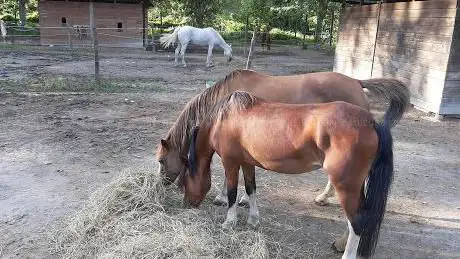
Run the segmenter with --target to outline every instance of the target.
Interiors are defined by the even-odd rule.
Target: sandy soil
[[[226,66],[222,54],[216,52],[214,68],[204,68],[205,56],[201,54],[189,54],[189,68],[174,67],[169,53],[147,53],[142,51],[102,52],[101,74],[107,79],[117,79],[128,86],[120,93],[8,93],[16,83],[21,91],[33,90],[38,77],[68,77],[84,79],[91,70],[91,56],[84,53],[70,53],[45,49],[0,49],[0,67],[9,74],[0,81],[0,164],[0,258],[49,258],[47,233],[65,216],[80,208],[91,192],[111,179],[123,169],[153,164],[153,150],[159,138],[165,134],[187,101],[204,88],[205,80],[218,80],[233,69],[243,67],[244,59],[240,58]],[[427,115],[412,108],[394,131],[396,175],[375,258],[460,258],[460,163],[459,159],[460,123],[456,121],[436,122]],[[330,249],[330,243],[341,234],[345,226],[341,210],[334,199],[328,207],[315,206],[312,199],[320,193],[326,182],[326,176],[319,171],[303,175],[289,176],[258,170],[257,177],[262,221],[261,230],[270,238],[269,243],[273,257],[290,258],[304,258],[306,253],[317,258],[341,258]],[[333,57],[318,52],[294,50],[289,53],[255,55],[254,69],[274,74],[288,74],[332,69]],[[214,166],[213,194],[220,186],[223,173],[217,157]],[[240,224],[244,224],[247,210],[240,207]],[[278,227],[264,228],[264,222],[270,222]],[[376,115],[381,110],[377,104]]]

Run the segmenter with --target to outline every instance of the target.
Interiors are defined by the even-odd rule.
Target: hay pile
[[[64,258],[191,258],[203,257],[208,258],[268,258],[268,251],[263,234],[245,228],[239,231],[223,231],[220,226],[224,218],[223,209],[214,207],[208,199],[199,209],[182,209],[182,195],[175,190],[166,190],[160,183],[160,177],[149,168],[125,171],[112,182],[95,192],[85,206],[72,217],[68,218],[59,229],[54,231],[51,241],[53,253]]]

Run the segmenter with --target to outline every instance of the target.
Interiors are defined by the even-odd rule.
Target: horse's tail
[[[363,198],[359,211],[358,216],[354,221],[352,225],[355,230],[359,230],[361,238],[358,248],[358,255],[365,257],[372,255],[376,246],[379,234],[380,227],[384,216],[388,196],[393,177],[393,151],[392,138],[389,121],[384,121],[383,124],[377,122],[373,125],[378,136],[378,148],[377,155],[374,161],[367,180],[367,189]]]
[[[180,28],[181,27],[179,27],[175,29],[172,34],[166,34],[159,38],[160,42],[160,43],[164,48],[168,48],[169,46],[174,44],[175,43],[176,43],[178,36],[178,32]]]
[[[362,87],[368,89],[375,94],[379,98],[383,98],[389,101],[389,107],[384,115],[384,121],[390,124],[390,128],[394,126],[398,123],[401,118],[403,114],[409,106],[410,94],[407,86],[398,80],[392,79],[380,79],[360,80]]]

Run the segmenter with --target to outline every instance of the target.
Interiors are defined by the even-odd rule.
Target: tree
[[[328,1],[329,0],[319,0],[318,2],[317,17],[317,21],[315,33],[315,41],[319,41],[323,30],[323,21],[327,11]]]
[[[19,2],[19,10],[20,26],[23,27],[25,26],[26,20],[26,12],[27,14],[26,7],[26,0],[18,0]]]
[[[204,27],[207,25],[213,25],[216,16],[220,10],[219,6],[220,2],[219,0],[202,0],[198,1],[194,0],[178,0],[184,4],[184,9],[185,15],[189,16],[190,19],[193,25],[199,27]]]

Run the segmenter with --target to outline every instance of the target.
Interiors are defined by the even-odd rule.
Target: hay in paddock
[[[51,248],[53,253],[63,258],[209,258],[268,258],[268,251],[264,235],[258,231],[246,230],[225,232],[219,227],[225,216],[221,214],[222,210],[213,206],[210,201],[206,200],[200,209],[182,209],[182,195],[173,189],[167,190],[160,184],[160,178],[154,170],[146,168],[124,172],[112,182],[95,192],[84,207],[73,216],[69,218],[62,224],[62,228],[54,230],[51,240]]]

